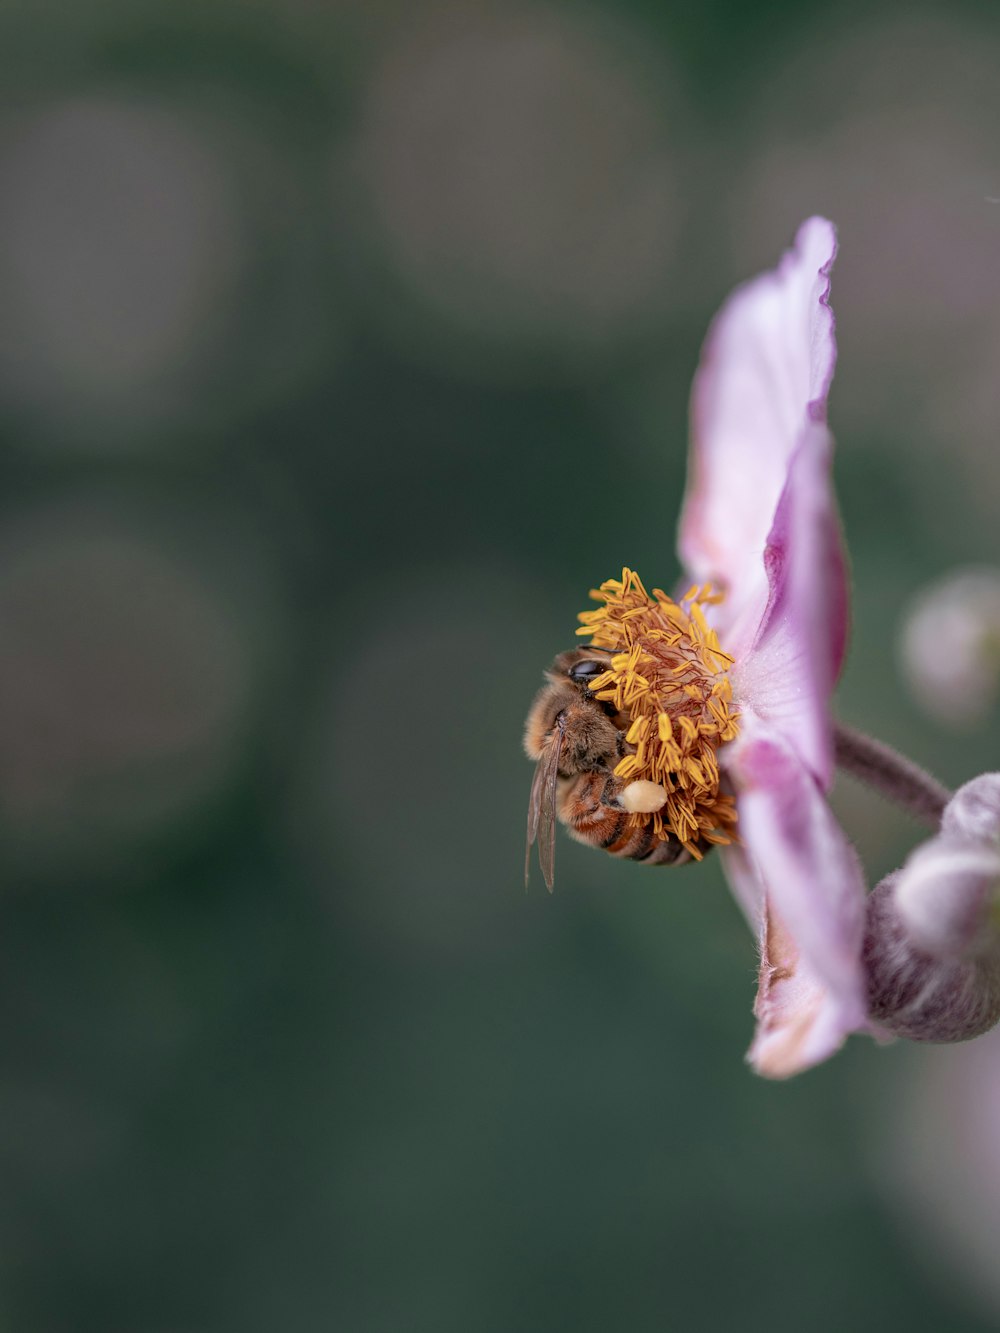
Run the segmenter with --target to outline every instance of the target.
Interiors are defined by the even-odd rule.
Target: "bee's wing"
[[[558,775],[563,736],[562,727],[557,727],[537,763],[529,800],[525,865],[525,886],[529,881],[531,849],[537,838],[539,862],[548,891],[552,891],[554,880],[555,832]]]

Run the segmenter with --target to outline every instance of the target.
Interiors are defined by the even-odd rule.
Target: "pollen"
[[[678,603],[656,587],[649,595],[636,573],[625,567],[620,580],[609,580],[589,594],[601,606],[581,614],[578,635],[592,635],[592,645],[613,653],[610,669],[589,684],[595,698],[612,703],[629,720],[625,738],[629,751],[613,770],[624,782],[655,782],[666,791],[666,801],[652,816],[654,832],[664,841],[673,834],[695,858],[700,859],[706,846],[734,842],[737,818],[733,797],[721,791],[717,749],[738,735],[739,714],[731,711],[732,691],[728,673],[733,659],[724,652],[702,609],[723,600],[709,585],[692,587]],[[650,819],[646,812],[629,815],[637,827]]]

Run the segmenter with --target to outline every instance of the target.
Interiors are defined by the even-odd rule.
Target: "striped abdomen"
[[[693,860],[690,854],[673,835],[666,842],[655,835],[652,818],[636,828],[633,817],[616,805],[615,792],[622,786],[618,780],[604,773],[591,772],[561,779],[558,806],[559,818],[576,840],[607,851],[613,855],[651,865],[679,865]]]

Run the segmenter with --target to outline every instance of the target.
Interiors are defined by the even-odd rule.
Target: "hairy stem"
[[[921,767],[881,742],[855,729],[836,722],[834,729],[835,756],[838,766],[901,806],[930,827],[936,829],[946,804],[953,794]]]

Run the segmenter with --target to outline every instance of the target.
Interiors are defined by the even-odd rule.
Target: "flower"
[[[636,788],[650,786],[664,793],[653,815],[653,831],[663,839],[673,834],[694,859],[701,859],[706,844],[730,845],[737,818],[732,797],[721,791],[716,748],[738,736],[738,719],[729,708],[733,690],[727,672],[734,659],[721,650],[716,632],[708,626],[701,606],[719,601],[708,588],[694,588],[678,604],[657,587],[650,598],[637,575],[626,567],[619,582],[611,579],[592,595],[605,603],[599,610],[581,614],[581,634],[592,634],[592,644],[614,652],[611,668],[591,682],[590,690],[600,702],[612,703],[631,720],[625,742],[635,748],[616,765],[615,775],[630,784],[621,795],[627,809],[637,809],[631,797]]]
[[[827,1058],[852,1031],[867,1028],[862,951],[865,887],[859,862],[824,798],[834,772],[833,731],[828,704],[845,652],[847,632],[846,566],[830,476],[832,443],[826,424],[826,402],[836,358],[833,315],[827,299],[837,239],[832,224],[816,216],[805,222],[778,267],[734,291],[710,329],[693,388],[690,470],[678,537],[681,559],[695,586],[678,603],[656,588],[651,598],[631,570],[591,594],[604,605],[580,617],[595,643],[614,652],[611,670],[592,684],[599,698],[614,699],[631,720],[627,740],[635,749],[616,770],[621,777],[662,782],[668,794],[660,819],[665,836],[673,832],[693,853],[719,842],[727,878],[759,938],[761,954],[756,1033],[748,1058],[760,1074],[783,1078]]]
[[[1000,774],[983,774],[960,787],[944,808],[940,833],[917,848],[903,867],[878,884],[869,899],[864,954],[871,1017],[889,1033],[916,1040],[948,1042],[968,1040],[990,1030],[1000,1018]]]

